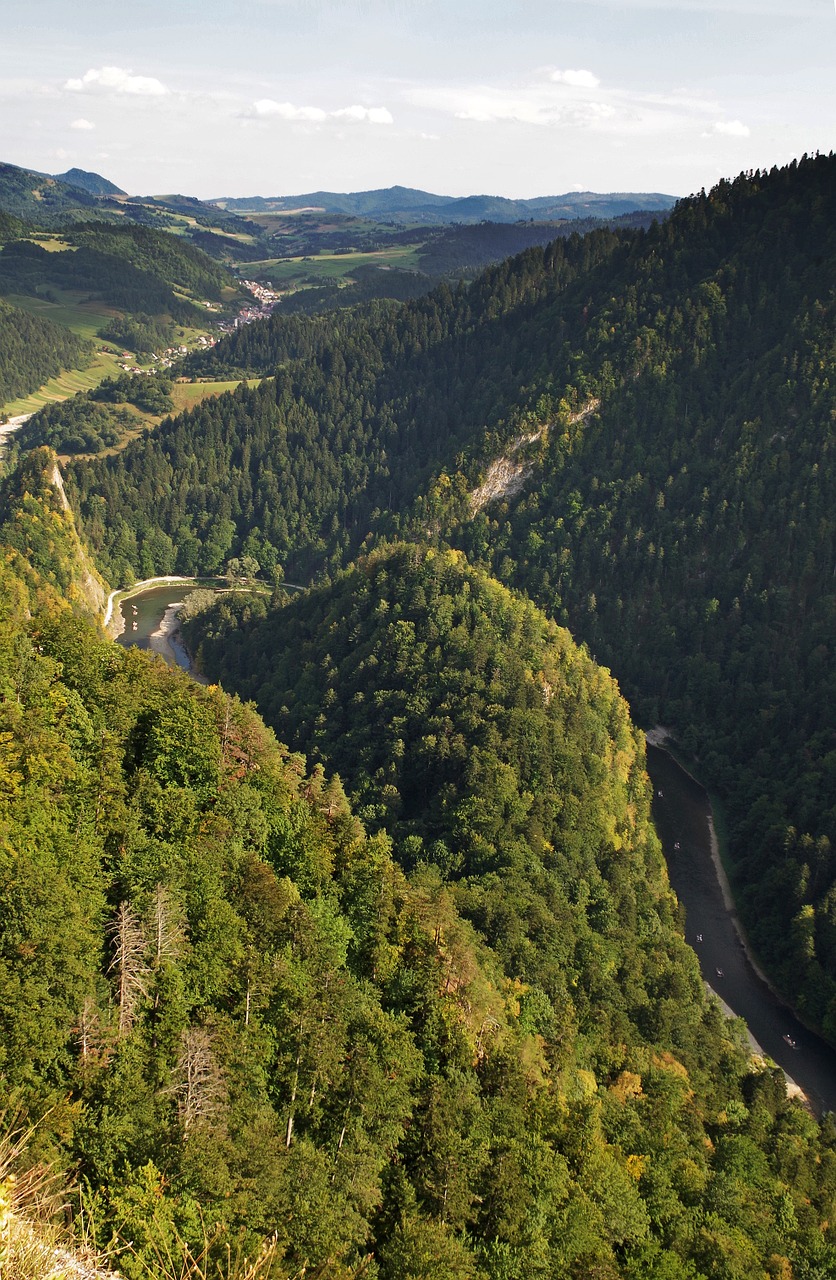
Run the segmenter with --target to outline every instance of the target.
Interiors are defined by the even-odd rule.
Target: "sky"
[[[836,149],[836,0],[343,0],[107,0],[0,0],[0,160],[54,174],[75,166],[100,173],[135,196],[178,192],[203,198],[363,190],[399,184],[449,195],[490,194],[521,198],[580,190],[688,194],[742,170],[780,165],[801,154]]]

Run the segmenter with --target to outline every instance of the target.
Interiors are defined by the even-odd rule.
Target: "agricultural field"
[[[349,280],[358,267],[377,266],[383,268],[393,267],[408,270],[418,270],[419,245],[398,245],[388,249],[366,252],[328,253],[323,252],[315,256],[267,259],[246,264],[246,273],[250,279],[268,281],[279,288],[293,289],[301,287],[303,283],[313,285],[329,281]]]
[[[172,389],[172,396],[175,414],[190,409],[207,399],[216,397],[228,391],[235,390],[240,384],[240,380],[230,380],[187,383],[175,383]],[[252,385],[256,385],[264,379],[252,379]]]
[[[4,297],[8,303],[20,309],[68,328],[78,336],[99,343],[98,329],[122,313],[100,301],[87,301],[82,292],[66,291],[52,288],[49,297],[26,294],[11,294]]]

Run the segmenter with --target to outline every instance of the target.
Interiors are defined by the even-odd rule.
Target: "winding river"
[[[745,1020],[751,1037],[803,1092],[817,1116],[836,1109],[836,1050],[804,1027],[770,990],[748,960],[736,931],[733,913],[726,904],[712,858],[709,797],[703,788],[664,750],[648,745],[648,770],[654,786],[653,815],[667,861],[671,883],[686,911],[686,938],[698,954],[703,978],[733,1013]],[[120,602],[125,626],[118,642],[154,650],[171,663],[190,670],[189,656],[177,638],[177,607],[197,586],[174,582],[150,588]]]

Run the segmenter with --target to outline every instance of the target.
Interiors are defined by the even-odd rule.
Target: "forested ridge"
[[[198,308],[190,297],[183,297],[183,289],[200,298],[219,299],[223,287],[232,284],[230,273],[199,250],[163,232],[137,227],[113,227],[92,223],[84,231],[67,231],[64,238],[75,247],[52,253],[32,240],[20,239],[7,244],[0,255],[0,291],[5,294],[27,294],[35,296],[51,288],[80,291],[89,298],[99,298],[111,306],[143,316],[164,316],[182,323],[205,320],[205,308]]]
[[[290,577],[304,577],[348,562],[374,525],[394,531],[444,461],[452,467],[466,449],[499,447],[515,430],[520,399],[528,396],[525,335],[519,336],[519,323],[542,297],[569,294],[596,264],[628,250],[624,234],[607,231],[570,239],[523,256],[517,276],[507,264],[486,273],[468,289],[445,286],[407,306],[375,302],[349,316],[283,317],[247,327],[217,345],[220,354],[191,366],[203,374],[225,376],[248,371],[275,372],[274,379],[204,404],[162,426],[146,441],[113,458],[71,469],[68,476],[91,543],[109,576],[120,582],[150,563],[157,572],[214,572],[227,555],[250,550],[268,569],[280,557]]]
[[[311,764],[277,743],[254,709],[139,652],[112,645],[56,592],[47,555],[37,573],[20,539],[0,559],[0,1083],[19,1113],[38,1123],[27,1156],[76,1173],[75,1214],[128,1280],[169,1275],[171,1262],[209,1242],[207,1268],[269,1248],[260,1273],[281,1280],[316,1274],[324,1280],[507,1280],[514,1278],[826,1277],[835,1267],[836,1131],[787,1100],[782,1074],[751,1062],[735,1029],[706,998],[692,952],[685,946],[650,812],[642,744],[614,683],[558,626],[456,554],[401,545],[375,554],[335,582],[282,611],[304,666],[287,708],[302,726],[322,685],[355,689],[351,748],[363,765],[357,817],[327,759],[337,747],[336,720],[313,726]],[[54,456],[40,450],[0,493],[1,528],[48,526],[57,565],[78,542],[72,519],[50,486]],[[392,729],[379,743],[378,706]]]
[[[602,231],[535,249],[486,272],[470,288],[446,289],[401,308],[377,304],[349,316],[275,319],[234,336],[205,357],[204,369],[275,370],[275,380],[175,420],[124,456],[73,472],[77,504],[101,562],[116,580],[144,571],[214,571],[228,555],[252,554],[269,573],[278,560],[294,580],[337,570],[370,538],[403,534],[453,543],[508,584],[521,586],[616,672],[643,724],[669,723],[727,805],[737,888],[746,925],[773,973],[807,1018],[836,1035],[834,724],[834,350],[834,156],[816,156],[768,173],[749,173],[681,203],[666,222],[639,233]],[[522,496],[474,510],[470,496],[489,462],[523,438],[532,440],[515,456],[531,469]]]

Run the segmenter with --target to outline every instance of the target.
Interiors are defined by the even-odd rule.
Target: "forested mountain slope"
[[[116,579],[150,561],[159,570],[211,569],[245,548],[269,570],[278,557],[294,576],[345,564],[366,537],[412,529],[424,538],[452,540],[507,582],[522,585],[615,670],[645,723],[671,722],[729,805],[733,859],[747,925],[780,980],[808,1016],[836,1035],[833,761],[836,744],[834,701],[834,281],[836,277],[836,157],[820,155],[771,172],[744,175],[681,203],[670,219],[642,234],[603,232],[530,251],[486,273],[469,289],[443,290],[401,309],[374,307],[350,317],[276,320],[219,345],[211,359],[276,372],[276,380],[174,422],[121,458],[73,472],[79,506],[103,564]],[[475,511],[469,497],[491,459],[521,440],[529,441],[516,456],[532,470],[526,491],[511,503]]]
[[[0,256],[0,292],[37,295],[47,289],[77,290],[92,298],[100,298],[113,307],[154,317],[163,314],[181,322],[206,318],[205,309],[194,306],[205,299],[220,300],[223,289],[236,287],[230,271],[193,246],[162,231],[132,226],[114,226],[93,222],[78,230],[68,231],[61,237],[65,243],[62,251],[49,250],[24,237],[6,246]]]
[[[601,398],[600,412],[572,429],[548,434],[525,495],[474,515],[460,504],[448,527],[449,536],[475,558],[527,590],[617,671],[643,722],[671,724],[726,801],[743,914],[752,936],[804,1013],[836,1037],[836,700],[836,519],[836,163],[823,158],[767,178],[742,178],[681,210],[679,228],[662,227],[645,283],[589,305],[584,353],[587,389]],[[619,350],[628,334],[635,346],[627,363]]]
[[[82,364],[92,351],[91,344],[77,337],[66,329],[39,317],[31,316],[0,299],[0,405],[30,392],[63,369]]]
[[[350,558],[376,522],[392,528],[432,480],[442,460],[452,466],[463,450],[505,440],[515,428],[502,420],[526,395],[529,353],[517,333],[520,320],[541,298],[559,299],[579,287],[595,264],[629,253],[630,238],[604,230],[585,238],[571,238],[485,273],[470,289],[443,287],[403,308],[379,303],[350,315],[280,318],[251,326],[218,345],[220,357],[204,367],[215,376],[231,367],[276,372],[276,379],[237,392],[164,424],[151,437],[115,458],[73,468],[68,475],[92,543],[108,575],[119,581],[150,554],[158,571],[212,571],[228,556],[246,548],[268,568],[278,557],[287,563],[288,577],[307,575]]]
[[[53,227],[70,220],[105,216],[107,212],[118,217],[118,207],[82,188],[46,174],[31,171],[6,163],[0,163],[0,209],[35,225]]]
[[[559,628],[453,554],[398,547],[286,611],[308,664],[297,707],[313,706],[318,645],[332,634],[326,682],[403,711],[403,747],[445,773],[445,812],[408,795],[394,736],[377,753],[358,715],[356,744],[369,771],[362,799],[367,835],[335,778],[279,746],[253,710],[141,653],[103,641],[12,548],[0,560],[0,1084],[37,1128],[29,1155],[78,1170],[87,1226],[129,1280],[167,1277],[185,1245],[199,1251],[208,1232],[211,1266],[272,1241],[274,1280],[315,1273],[325,1280],[484,1280],[582,1278],[825,1276],[835,1265],[836,1136],[786,1100],[781,1074],[753,1067],[718,1011],[707,1003],[693,956],[684,945],[652,826],[641,744],[614,685]],[[391,820],[400,852],[428,858],[407,874],[394,863],[384,828]],[[9,488],[3,515],[13,525],[20,496],[34,489],[34,476]],[[461,836],[470,862],[442,868],[439,841],[454,855]],[[554,782],[537,804],[526,789],[549,771]],[[432,725],[438,745],[413,740]],[[426,664],[440,682],[416,684]]]

